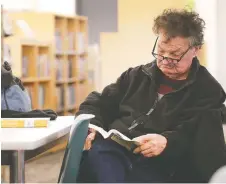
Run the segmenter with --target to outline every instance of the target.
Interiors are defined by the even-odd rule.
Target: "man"
[[[87,154],[82,161],[79,177],[79,182],[166,182],[172,181],[175,178],[182,178],[182,182],[187,182],[186,178],[191,180],[198,176],[199,181],[207,181],[216,170],[226,163],[225,148],[222,126],[222,116],[221,109],[225,100],[226,95],[220,84],[212,77],[205,67],[201,66],[196,56],[203,43],[203,34],[205,23],[197,13],[184,10],[172,10],[170,9],[165,11],[154,20],[153,30],[157,37],[151,53],[156,59],[148,64],[129,69],[122,74],[115,83],[111,84],[105,88],[101,94],[96,92],[91,93],[81,105],[78,114],[87,113],[95,114],[95,118],[90,123],[103,127],[105,130],[116,129],[131,138],[135,138],[141,145],[132,152],[128,151],[123,147],[113,141],[105,140],[95,132],[93,131],[88,135],[85,146],[90,148]],[[193,176],[183,176],[183,174],[191,174],[193,172]],[[186,172],[181,172],[184,168]]]

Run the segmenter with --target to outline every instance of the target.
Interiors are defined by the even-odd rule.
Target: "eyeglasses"
[[[179,59],[175,59],[173,58],[167,57],[154,53],[158,38],[158,36],[156,40],[152,51],[152,55],[159,61],[161,61],[166,60],[167,62],[176,64],[179,63],[184,56],[191,48],[191,46],[183,53]]]

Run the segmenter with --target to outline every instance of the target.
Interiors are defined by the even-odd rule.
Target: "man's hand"
[[[165,148],[167,143],[167,139],[163,136],[158,134],[145,134],[147,135],[140,136],[136,138],[132,139],[135,141],[139,142],[141,145],[134,150],[134,153],[140,153],[144,155],[146,157],[152,157],[157,156],[161,154]]]
[[[84,145],[84,150],[89,150],[90,149],[92,145],[92,141],[94,140],[96,135],[96,131],[93,129],[89,129],[89,133],[90,132],[87,137]]]

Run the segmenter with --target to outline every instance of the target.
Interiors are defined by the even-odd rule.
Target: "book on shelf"
[[[73,62],[72,58],[68,58],[68,78],[72,78],[73,76]]]
[[[94,84],[95,82],[95,71],[93,70],[88,70],[88,79],[89,83]]]
[[[45,89],[44,85],[40,84],[39,87],[38,96],[38,100],[39,108],[42,109],[44,108],[45,100]]]
[[[56,29],[55,32],[55,42],[56,50],[57,54],[58,52],[62,52],[63,48],[63,43],[62,34],[60,30]]]
[[[85,33],[81,32],[78,32],[77,35],[77,48],[78,54],[83,54],[85,51],[86,44],[84,43],[86,42],[85,37]]]
[[[79,57],[78,60],[78,79],[80,80],[84,80],[86,77],[87,66],[87,62],[85,58],[81,57]]]
[[[56,57],[56,61],[55,64],[56,62],[55,68],[56,66],[56,80],[58,81],[63,80],[63,70],[64,66],[63,68],[63,62],[61,58],[60,57]]]
[[[40,54],[38,57],[37,67],[38,71],[38,77],[46,77],[50,76],[50,63],[48,57],[48,55],[46,54]]]
[[[74,51],[75,49],[75,32],[71,31],[72,32],[68,32],[68,47],[69,51]]]
[[[57,109],[58,111],[62,111],[64,108],[64,101],[65,103],[64,98],[64,86],[58,86],[56,87],[57,95]]]
[[[89,128],[92,129],[96,130],[104,139],[108,139],[112,140],[116,142],[130,151],[132,151],[137,147],[141,144],[133,139],[131,139],[126,136],[117,130],[113,129],[112,129],[108,131],[106,131],[102,128],[92,124],[89,124]]]
[[[50,118],[1,118],[1,128],[39,128],[48,127],[48,124],[50,120]]]
[[[69,91],[69,87],[68,85],[65,91],[66,95],[65,93],[66,97],[66,103],[68,109],[70,106],[71,101],[70,103]]]
[[[68,85],[67,92],[67,99],[69,107],[74,107],[76,103],[75,98],[75,87],[72,83],[71,85]]]
[[[28,77],[28,68],[29,60],[27,56],[23,56],[22,59],[22,77]]]

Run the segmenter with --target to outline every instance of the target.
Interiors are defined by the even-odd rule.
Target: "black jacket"
[[[176,168],[185,167],[185,164],[191,164],[191,167],[197,171],[200,181],[207,181],[218,168],[226,163],[226,154],[225,143],[223,135],[222,120],[222,114],[221,110],[226,97],[226,94],[221,86],[204,67],[200,65],[197,57],[193,61],[186,83],[179,89],[173,92],[166,94],[161,100],[157,102],[157,90],[159,81],[163,75],[157,66],[155,61],[146,65],[139,66],[135,68],[131,68],[122,74],[115,83],[111,84],[104,89],[102,93],[92,92],[81,105],[77,114],[86,113],[92,113],[96,117],[90,122],[106,129],[116,129],[132,138],[148,133],[157,133],[166,137],[168,141],[166,148],[160,156],[153,158],[161,161],[167,165],[174,165]],[[131,131],[127,130],[133,124],[138,125]],[[154,108],[153,112],[149,115],[144,115],[152,108]]]

